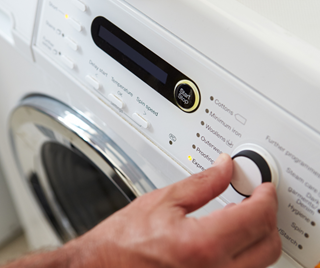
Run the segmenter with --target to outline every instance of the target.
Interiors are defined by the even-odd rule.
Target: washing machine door
[[[30,187],[32,193],[58,236],[65,242],[84,233],[112,214],[125,206],[137,197],[156,188],[136,164],[104,133],[88,120],[77,112],[62,103],[50,98],[42,96],[34,96],[23,100],[11,116],[11,137],[16,159],[21,171],[24,183]]]

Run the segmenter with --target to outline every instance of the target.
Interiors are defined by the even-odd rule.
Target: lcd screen
[[[166,84],[168,76],[168,74],[141,54],[134,49],[115,35],[109,31],[109,30],[102,26],[100,26],[98,34],[100,38],[101,38],[112,46],[143,69],[151,75],[153,76],[164,84]]]

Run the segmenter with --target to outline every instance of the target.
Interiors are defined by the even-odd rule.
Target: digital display
[[[98,34],[100,38],[101,38],[112,46],[139,66],[151,75],[153,76],[164,84],[166,84],[168,76],[168,74],[160,68],[130,46],[115,35],[107,29],[101,25]]]
[[[200,103],[200,93],[195,83],[188,77],[143,44],[104,17],[98,16],[92,21],[91,30],[92,39],[96,45],[110,57],[121,65],[151,88],[169,101],[183,111],[189,113],[196,111]],[[140,27],[131,29],[133,32],[130,34],[135,34],[141,31]],[[120,79],[126,79],[126,71]],[[152,43],[159,49],[158,43]],[[166,55],[166,50],[162,52]],[[185,60],[181,58],[182,63]],[[110,58],[105,59],[110,61]],[[112,63],[109,68],[112,68]],[[110,74],[113,71],[109,70]]]

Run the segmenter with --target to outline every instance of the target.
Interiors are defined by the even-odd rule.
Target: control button
[[[72,1],[73,3],[80,11],[85,12],[87,8],[87,6],[82,2],[78,0],[74,0]]]
[[[100,88],[100,84],[99,83],[96,79],[89,75],[88,74],[85,78],[88,83],[95,89],[98,90]]]
[[[271,156],[262,148],[258,146],[253,145],[249,146],[249,148],[238,151],[232,158],[234,163],[233,176],[231,182],[232,187],[242,196],[249,197],[253,193],[254,189],[263,183],[268,182],[272,182],[276,187],[278,182],[278,176],[275,167],[275,163]]]
[[[68,18],[68,21],[71,26],[76,30],[79,32],[83,31],[82,30],[82,25],[73,19],[72,18]]]
[[[200,101],[200,93],[197,87],[194,83],[189,80],[180,80],[175,87],[174,92],[174,98],[177,105],[180,109],[186,112],[193,112],[199,107]]]
[[[124,105],[123,101],[118,98],[118,97],[113,94],[109,94],[108,97],[109,100],[116,106],[120,109],[121,109],[125,106]]]
[[[141,116],[137,113],[134,113],[132,116],[132,118],[137,124],[146,129],[146,127],[147,129],[149,125],[148,121],[147,121]]]
[[[68,37],[65,37],[65,39],[66,43],[70,46],[69,47],[75,51],[79,50],[78,49],[78,44]]]
[[[67,57],[63,55],[61,57],[62,62],[69,68],[72,69],[76,68],[75,67],[75,63]]]

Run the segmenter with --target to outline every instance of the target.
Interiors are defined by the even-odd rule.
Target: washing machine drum
[[[40,96],[33,96],[24,100],[13,113],[11,117],[11,134],[13,147],[19,167],[23,177],[23,182],[28,187],[48,220],[59,237],[64,242],[81,235],[115,212],[121,209],[137,197],[154,189],[154,186],[141,170],[110,138],[87,119],[69,107],[51,98]]]

